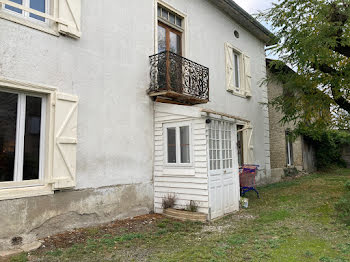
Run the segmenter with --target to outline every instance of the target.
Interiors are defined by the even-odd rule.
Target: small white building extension
[[[215,112],[198,107],[192,107],[160,103],[155,104],[155,145],[154,170],[155,212],[162,212],[162,202],[169,194],[176,197],[176,208],[185,208],[191,200],[199,205],[199,211],[208,214],[208,219],[213,219],[238,210],[240,196],[238,171],[239,167],[237,150],[235,150],[237,142],[237,125],[243,125],[247,128],[242,131],[244,139],[247,143],[244,147],[252,151],[252,129],[249,122],[237,117]],[[247,152],[248,163],[254,163],[251,152]]]
[[[0,0],[0,250],[14,248],[39,238],[74,228],[93,225],[152,212],[163,212],[161,200],[169,194],[175,194],[177,208],[184,208],[193,200],[198,204],[200,212],[207,214],[208,221],[239,209],[239,166],[245,164],[259,164],[258,182],[263,183],[270,178],[269,119],[267,105],[267,89],[262,80],[266,77],[265,48],[272,41],[271,33],[232,0],[131,0],[127,1],[35,0]]]

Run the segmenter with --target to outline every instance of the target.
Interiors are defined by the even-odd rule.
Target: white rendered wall
[[[227,15],[208,1],[198,0],[167,0],[166,2],[175,7],[187,15],[187,36],[186,57],[191,60],[206,66],[210,68],[210,103],[199,106],[241,117],[251,121],[254,128],[254,154],[256,162],[264,172],[259,173],[262,176],[270,176],[270,170],[269,121],[267,107],[260,103],[267,103],[267,90],[266,85],[260,85],[266,76],[266,71],[264,43],[236,23]],[[246,54],[251,57],[252,85],[252,97],[248,99],[236,96],[226,91],[225,66],[225,52],[224,45],[226,41]],[[234,36],[234,30],[238,31],[240,35],[238,39]]]
[[[78,124],[77,188],[92,188],[111,185],[152,182],[153,158],[153,103],[146,93],[149,83],[149,63],[148,56],[154,54],[155,38],[154,0],[137,0],[121,1],[106,0],[102,1],[82,1],[82,37],[78,41],[64,36],[56,37],[0,18],[0,76],[49,85],[56,87],[61,91],[78,95],[80,99]],[[259,87],[259,82],[265,77],[265,65],[264,44],[239,26],[235,22],[207,0],[167,0],[166,2],[187,15],[186,57],[210,68],[210,103],[204,106],[211,109],[243,117],[251,120],[254,126],[254,147],[257,163],[269,168],[269,152],[267,111],[258,103],[267,101],[266,88]],[[253,97],[249,100],[229,94],[225,88],[225,67],[224,44],[227,41],[251,56],[253,80],[252,91]],[[240,33],[240,39],[235,39],[233,32],[236,28]]]

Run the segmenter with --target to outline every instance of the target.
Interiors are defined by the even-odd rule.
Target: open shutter
[[[245,96],[250,97],[252,96],[251,88],[252,82],[251,68],[250,57],[246,55],[244,55],[244,78],[245,92]]]
[[[249,124],[244,127],[243,136],[243,154],[244,164],[254,164],[255,159],[254,158],[253,136],[253,127]]]
[[[234,68],[233,53],[232,47],[227,43],[225,43],[225,47],[226,65],[226,89],[230,91],[233,91],[234,89],[234,85],[233,72]]]
[[[54,135],[53,169],[52,173],[53,187],[55,189],[73,188],[76,184],[76,157],[77,135],[77,121],[78,97],[62,93],[56,93],[55,110]]]
[[[60,33],[67,35],[68,35],[74,38],[78,38],[81,37],[81,0],[59,0],[58,3],[59,17],[59,21],[64,21],[65,24],[61,23],[59,23],[58,29]]]

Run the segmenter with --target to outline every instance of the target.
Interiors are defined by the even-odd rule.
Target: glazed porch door
[[[209,197],[211,212],[211,219],[219,217],[232,212],[238,209],[239,197],[239,185],[238,174],[234,174],[233,170],[233,147],[234,143],[233,138],[234,128],[232,123],[216,120],[212,120],[209,125],[208,132],[209,162]]]

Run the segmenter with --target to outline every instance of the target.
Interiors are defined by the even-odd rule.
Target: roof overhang
[[[275,37],[271,31],[270,31],[254,18],[247,12],[232,0],[208,0],[210,1],[235,20],[239,24],[259,39],[264,42],[267,46],[275,44]]]

